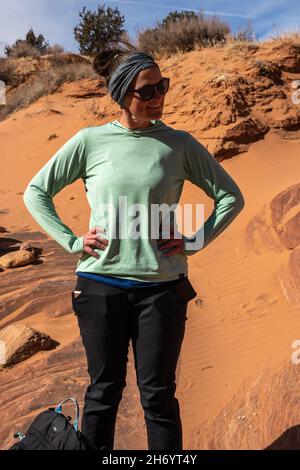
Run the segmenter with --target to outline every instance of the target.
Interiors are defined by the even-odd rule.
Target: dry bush
[[[299,49],[300,49],[300,30],[296,30],[294,31],[286,32],[277,34],[276,36],[272,36],[270,39],[265,41],[265,43],[267,43],[271,45],[271,46],[275,48],[290,47],[295,47]]]
[[[0,58],[0,80],[4,81],[6,85],[17,85],[20,81],[19,77],[18,76],[15,61],[8,58]]]
[[[92,63],[92,62],[91,58],[77,54],[73,53],[69,53],[65,52],[67,53],[54,54],[50,55],[47,56],[47,60],[54,66],[63,66],[73,64],[78,64],[80,67],[84,63],[88,64]]]
[[[61,54],[65,52],[65,51],[64,47],[59,44],[56,43],[51,46],[48,47],[46,51],[46,54],[54,54],[52,55]]]
[[[50,69],[44,70],[34,75],[27,81],[23,83],[7,96],[6,105],[0,111],[0,121],[16,110],[27,106],[41,97],[49,94],[56,90],[63,82],[70,82],[86,78],[98,78],[91,65],[87,63],[83,63],[81,64],[66,64],[62,66],[54,66]]]
[[[230,35],[232,39],[237,41],[244,42],[252,42],[256,40],[256,35],[253,28],[252,22],[253,21],[249,20],[246,26],[242,28],[240,28],[237,32],[233,33]]]
[[[61,66],[54,67],[47,72],[48,73],[50,72],[52,82],[55,87],[59,84],[66,82],[70,82],[86,78],[98,78],[98,76],[94,70],[93,71],[92,65],[87,62],[83,63],[68,63]]]
[[[229,51],[228,52],[228,57],[232,58],[233,57],[237,55],[242,57],[242,55],[246,56],[250,53],[256,52],[259,48],[261,44],[257,41],[239,40],[230,35],[226,38],[226,42],[224,45],[224,49]]]
[[[32,46],[25,41],[20,41],[15,45],[9,48],[9,57],[11,58],[30,57],[35,58],[40,57],[41,54],[38,49]]]
[[[218,43],[224,43],[230,31],[229,25],[216,17],[208,18],[200,15],[196,18],[184,18],[179,21],[171,22],[164,24],[157,23],[157,27],[138,31],[138,47],[142,50],[151,54],[166,57],[179,52],[186,52],[191,51],[200,47],[206,47],[213,46]]]

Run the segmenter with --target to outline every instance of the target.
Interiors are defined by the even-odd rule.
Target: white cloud
[[[131,4],[143,6],[153,6],[155,7],[167,9],[171,11],[172,10],[184,10],[198,12],[200,11],[200,8],[196,9],[189,8],[176,6],[163,3],[154,3],[144,2],[132,0],[106,0],[106,1],[117,4]],[[247,14],[240,14],[232,12],[210,11],[212,10],[203,10],[204,13],[208,15],[215,15],[231,17],[246,18],[252,18],[252,16]]]

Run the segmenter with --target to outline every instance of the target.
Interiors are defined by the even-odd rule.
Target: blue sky
[[[156,0],[125,0],[115,1],[107,0],[102,2],[86,0],[25,0],[0,0],[0,56],[4,56],[4,44],[11,44],[18,38],[24,38],[31,26],[36,34],[42,33],[51,44],[58,43],[64,46],[67,51],[78,52],[78,45],[73,36],[73,27],[79,22],[79,11],[84,6],[94,11],[99,4],[113,8],[117,6],[120,12],[125,18],[124,28],[129,32],[131,39],[136,36],[137,28],[153,27],[156,21],[161,21],[170,11],[191,10],[198,12],[203,9],[206,14],[216,14],[222,19],[230,23],[233,31],[245,26],[250,19],[259,40],[284,31],[299,29],[300,21],[299,0],[242,0],[238,1],[226,0],[168,0],[164,1]]]

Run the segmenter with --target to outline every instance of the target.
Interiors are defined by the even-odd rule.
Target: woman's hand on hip
[[[183,237],[179,238],[174,238],[174,227],[170,226],[170,239],[160,238],[157,240],[158,248],[163,251],[163,255],[166,256],[170,256],[176,253],[180,253],[183,252],[184,248],[184,241]]]
[[[83,236],[84,251],[98,259],[100,258],[100,255],[93,249],[97,248],[103,250],[107,247],[109,242],[106,238],[101,236],[101,231],[104,235],[106,232],[100,227],[95,227],[91,229]]]

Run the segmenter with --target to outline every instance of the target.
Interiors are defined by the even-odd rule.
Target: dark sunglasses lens
[[[154,86],[152,85],[147,85],[143,87],[142,87],[140,91],[140,95],[142,100],[148,100],[152,98],[154,93]],[[169,80],[165,78],[163,78],[158,82],[157,87],[160,93],[160,94],[164,95],[168,90],[169,86]]]
[[[157,87],[159,91],[162,95],[166,93],[168,91],[169,85],[169,81],[167,79],[163,79],[158,83]]]
[[[147,100],[151,99],[151,97],[153,93],[153,86],[151,85],[146,85],[140,89],[140,93],[141,99],[146,101]]]

